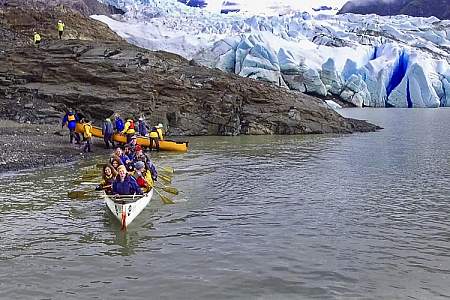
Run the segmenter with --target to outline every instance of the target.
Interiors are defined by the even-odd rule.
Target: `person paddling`
[[[112,185],[117,175],[117,173],[111,165],[108,164],[103,166],[102,179],[101,183],[96,187],[96,190],[105,190],[106,194],[111,194],[112,192]]]
[[[146,170],[145,165],[145,163],[141,161],[137,161],[134,165],[135,169],[135,173],[134,171],[133,176],[135,178],[137,183],[145,192],[149,192],[153,186],[154,184],[151,175],[150,171]]]
[[[124,195],[143,194],[142,190],[141,189],[136,182],[135,178],[132,176],[128,175],[125,166],[122,165],[118,167],[118,175],[113,183],[113,189],[112,191],[114,195]]]

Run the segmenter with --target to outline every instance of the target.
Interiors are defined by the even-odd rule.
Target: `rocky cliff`
[[[360,121],[343,118],[319,99],[254,80],[195,65],[179,56],[163,52],[152,52],[127,44],[107,28],[97,22],[71,10],[26,11],[16,8],[0,9],[1,20],[0,27],[3,37],[0,41],[0,118],[43,123],[57,122],[66,108],[72,107],[90,118],[98,121],[118,111],[125,117],[145,115],[151,123],[164,123],[171,134],[180,135],[282,134],[317,133],[345,133],[376,130],[376,126]],[[55,40],[53,24],[56,19],[63,19],[67,27],[66,40]],[[44,31],[44,41],[39,49],[30,43],[29,34],[37,25]]]

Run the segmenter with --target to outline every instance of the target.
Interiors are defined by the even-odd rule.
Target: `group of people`
[[[56,25],[56,28],[58,32],[59,39],[62,39],[62,36],[64,31],[65,25],[62,21],[63,20],[59,20]],[[41,35],[36,31],[35,30],[33,34],[33,39],[34,43],[38,48],[40,44],[42,39]]]
[[[139,117],[137,127],[133,118],[126,119],[126,123],[117,112],[114,116],[114,123],[108,118],[103,122],[102,131],[106,147],[109,148],[109,144],[110,142],[114,148],[114,142],[112,139],[114,132],[119,132],[126,135],[127,139],[128,144],[134,135],[138,134],[144,137],[149,137],[149,148],[151,151],[154,147],[159,152],[159,141],[164,139],[163,125],[161,123],[153,127],[149,127],[146,123],[143,117]]]
[[[144,152],[141,146],[136,144],[134,139],[132,139],[130,144],[126,144],[123,151],[121,147],[117,147],[107,163],[103,166],[102,177],[102,182],[97,186],[96,190],[105,190],[106,194],[121,195],[126,195],[141,194],[149,192],[157,179],[158,174],[155,166]]]
[[[149,137],[149,150],[155,149],[159,152],[159,141],[164,139],[163,125],[161,123],[156,126],[150,128],[146,123],[143,117],[139,118],[137,126],[136,125],[133,118],[128,118],[125,123],[117,112],[114,116],[114,124],[110,118],[106,118],[102,125],[102,133],[105,144],[105,148],[109,149],[110,147],[117,148],[114,139],[114,133],[121,133],[126,135],[126,143],[134,148],[136,144],[137,134],[144,137]],[[66,124],[69,131],[69,139],[71,143],[81,144],[81,137],[76,131],[76,126],[77,122],[81,123],[83,127],[83,141],[85,141],[84,152],[92,152],[91,148],[92,142],[92,123],[85,118],[81,117],[70,108],[62,120],[62,129]]]

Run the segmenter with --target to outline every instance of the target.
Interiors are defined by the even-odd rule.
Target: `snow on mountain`
[[[163,50],[176,53],[205,65],[243,76],[267,81],[286,88],[323,96],[335,95],[358,106],[429,107],[450,106],[450,67],[448,61],[450,57],[450,21],[441,21],[435,18],[417,18],[404,16],[384,17],[373,15],[330,15],[291,11],[282,15],[249,15],[245,13],[219,14],[213,11],[189,7],[174,0],[140,0],[147,4],[137,4],[131,0],[107,0],[111,4],[120,1],[128,11],[125,15],[116,20],[103,16],[92,17],[108,24],[110,28],[132,43],[153,50]]]

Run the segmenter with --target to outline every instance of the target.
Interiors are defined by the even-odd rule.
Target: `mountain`
[[[153,52],[128,44],[102,23],[64,6],[51,6],[43,4],[39,6],[0,7],[0,118],[23,122],[59,124],[64,111],[71,107],[98,124],[116,111],[125,117],[145,115],[151,124],[164,123],[170,134],[183,135],[291,134],[306,133],[348,133],[356,131],[376,131],[377,127],[366,122],[344,118],[332,110],[321,100],[307,95],[275,87],[269,84],[197,65],[193,62],[168,52]],[[62,40],[58,39],[54,26],[57,19],[65,20],[66,28]],[[32,32],[37,29],[44,34],[40,47],[34,46],[31,39]]]
[[[218,14],[212,11],[188,7],[174,0],[166,0],[155,5],[151,3],[135,6],[129,5],[126,13],[121,17],[91,16],[105,23],[113,30],[133,44],[152,50],[162,50],[175,53],[202,65],[246,77],[269,82],[277,86],[327,98],[338,98],[357,106],[384,107],[429,107],[450,106],[450,21],[442,21],[434,17],[422,18],[403,16],[386,17],[374,15],[358,15],[354,14],[336,15],[312,14],[305,12],[293,12],[283,15]]]
[[[67,8],[80,13],[86,16],[97,14],[109,15],[114,14],[123,14],[124,11],[112,5],[102,3],[96,0],[54,0],[50,1],[46,0],[0,0],[0,7],[27,7],[35,9],[50,8],[58,7],[63,8]]]
[[[396,15],[406,15],[420,17],[428,17],[433,16],[443,20],[446,19],[446,20],[450,19],[450,8],[448,0],[390,0],[388,1],[378,0],[366,1],[350,1],[345,4],[339,12],[339,14],[349,13],[362,14],[375,14],[383,16]]]

